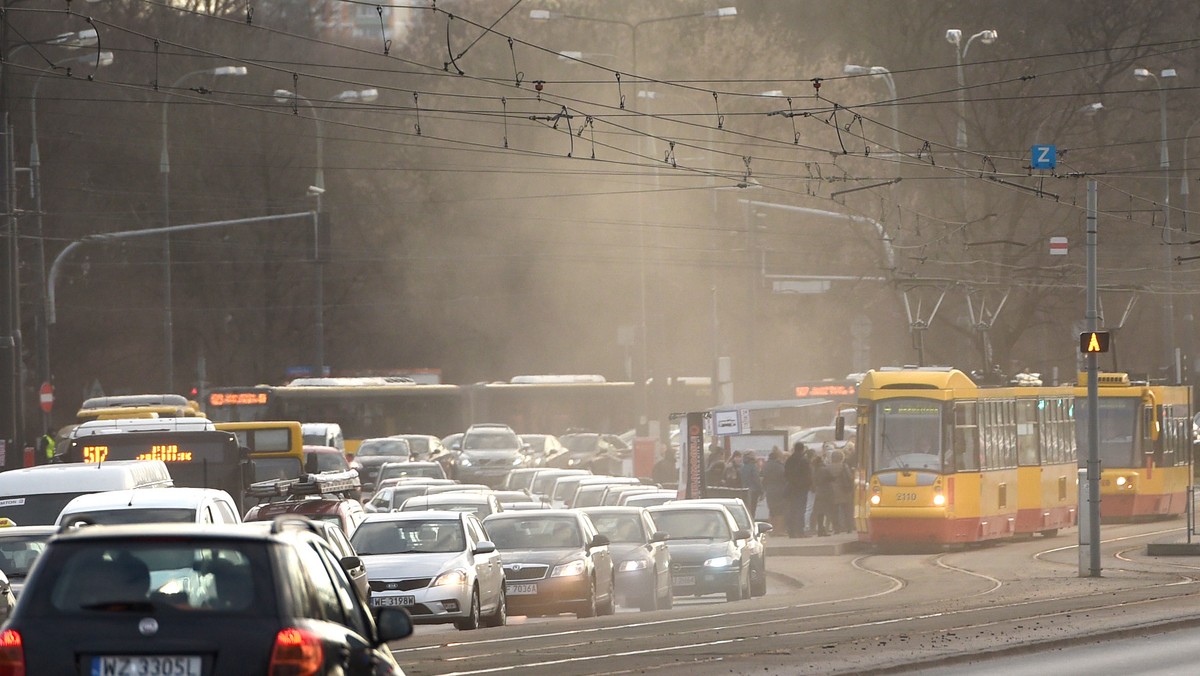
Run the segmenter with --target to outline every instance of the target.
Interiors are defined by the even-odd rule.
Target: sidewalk
[[[767,535],[766,542],[766,549],[768,560],[774,556],[836,556],[865,550],[865,545],[859,542],[857,533],[848,533],[826,536],[811,536],[803,538],[790,538],[784,533],[775,531]]]

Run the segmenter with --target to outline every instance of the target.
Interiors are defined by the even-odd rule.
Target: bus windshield
[[[872,471],[907,469],[941,470],[941,406],[937,401],[915,398],[899,398],[877,402],[874,407],[875,436],[873,446]]]
[[[1098,440],[1099,454],[1102,468],[1136,467],[1140,464],[1134,456],[1136,435],[1138,426],[1137,414],[1140,399],[1132,397],[1101,397],[1099,401],[1099,436]],[[1088,442],[1088,417],[1089,407],[1087,397],[1075,398],[1076,412],[1076,436],[1082,453]]]

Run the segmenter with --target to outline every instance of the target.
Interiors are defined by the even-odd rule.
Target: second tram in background
[[[1190,390],[1187,386],[1152,385],[1143,381],[1133,381],[1126,373],[1101,373],[1098,378],[1099,412],[1099,433],[1098,446],[1101,463],[1101,517],[1104,522],[1180,515],[1185,513],[1187,489],[1192,477],[1192,408]],[[1076,392],[1077,435],[1081,456],[1087,452],[1087,398],[1086,375],[1081,375]]]
[[[963,372],[948,368],[902,368],[867,372],[858,389],[856,523],[860,540],[874,544],[953,544],[1005,539],[1024,534],[1056,535],[1059,528],[1075,525],[1077,496],[1075,427],[1073,417],[1074,387],[1043,387],[1032,379],[1027,386],[979,387]]]

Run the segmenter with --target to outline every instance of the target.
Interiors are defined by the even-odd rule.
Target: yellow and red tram
[[[1186,510],[1186,492],[1192,476],[1192,407],[1190,388],[1183,386],[1154,385],[1132,380],[1126,373],[1102,373],[1098,375],[1099,431],[1098,447],[1101,464],[1101,519],[1106,522],[1182,515]],[[1076,391],[1077,411],[1077,435],[1081,455],[1086,455],[1087,441],[1086,417],[1087,407],[1085,373],[1080,378]]]
[[[1055,535],[1059,528],[1075,525],[1077,496],[1075,427],[1073,421],[1074,387],[1044,387],[1037,383],[1004,387],[979,387],[963,372],[951,368],[909,367],[868,372],[859,387],[856,451],[857,460],[856,523],[861,541],[876,544],[951,544],[1003,539],[1023,534]]]

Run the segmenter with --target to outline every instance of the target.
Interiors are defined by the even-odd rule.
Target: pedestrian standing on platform
[[[834,533],[849,533],[852,529],[852,511],[854,482],[852,472],[849,465],[845,463],[843,450],[836,450],[832,452],[830,462],[826,469],[831,478],[833,490],[832,528]]]
[[[769,454],[761,475],[761,479],[767,503],[769,517],[775,527],[782,532],[786,526],[787,510],[786,498],[788,489],[783,453],[778,447],[774,447]]]
[[[714,487],[722,486],[726,469],[725,455],[725,451],[723,447],[714,442],[708,447],[708,464],[705,471],[705,485]]]
[[[787,488],[787,498],[788,508],[786,520],[787,531],[790,538],[799,538],[806,537],[805,528],[805,512],[812,481],[811,466],[805,456],[805,448],[802,442],[798,442],[794,445],[792,454],[785,463],[785,473]]]
[[[726,467],[723,478],[722,485],[729,488],[743,488],[741,473],[743,468],[743,457],[741,451],[737,451],[732,454],[729,462]]]
[[[825,536],[829,534],[830,526],[829,520],[832,513],[832,485],[826,473],[826,463],[824,454],[816,453],[812,460],[812,488],[810,504],[811,506],[806,517],[808,527],[819,536]],[[826,443],[826,451],[830,445]]]
[[[763,489],[758,464],[758,458],[748,452],[743,457],[741,469],[741,487],[747,490],[747,505],[752,519],[757,519],[757,508]]]
[[[675,450],[672,448],[668,448],[661,459],[654,466],[652,472],[652,479],[657,483],[664,486],[677,484],[679,479]]]

